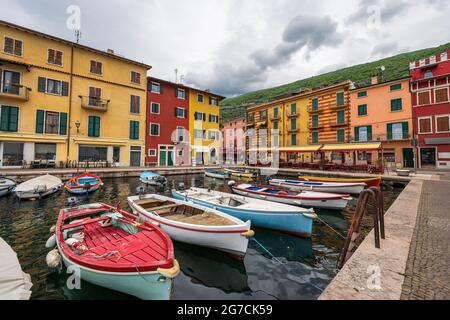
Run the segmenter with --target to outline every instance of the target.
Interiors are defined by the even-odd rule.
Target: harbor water
[[[336,265],[352,215],[344,212],[316,210],[323,222],[315,221],[312,239],[304,239],[274,231],[251,227],[256,231],[255,241],[251,241],[244,261],[239,261],[223,253],[201,247],[196,247],[181,243],[175,243],[175,255],[180,263],[182,273],[174,281],[173,299],[215,299],[219,300],[236,299],[316,299],[336,275]],[[63,191],[56,195],[32,202],[20,202],[12,195],[0,199],[0,237],[7,241],[17,253],[24,272],[29,273],[33,283],[31,299],[135,299],[132,297],[84,282],[82,282],[80,290],[69,290],[66,285],[67,275],[64,268],[60,273],[48,269],[45,262],[46,253],[50,250],[45,248],[46,241],[50,235],[49,229],[56,221],[59,210],[66,206],[68,194]],[[79,197],[85,202],[103,202],[114,205],[121,203],[125,210],[129,210],[125,198],[134,194],[137,187],[142,186],[138,178],[105,179],[103,188],[87,197]],[[182,182],[188,187],[193,186],[225,191],[229,190],[226,182],[205,177],[201,175],[168,177],[168,182],[165,188],[156,192],[170,196],[170,190]],[[386,210],[394,202],[402,189],[383,186]],[[367,218],[363,221],[366,233],[371,229],[371,220]],[[356,198],[351,204],[356,205]]]

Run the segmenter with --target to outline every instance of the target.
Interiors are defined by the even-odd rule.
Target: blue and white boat
[[[147,172],[143,172],[140,176],[140,181],[145,184],[156,186],[164,185],[167,181],[167,180],[165,177],[158,174],[150,171],[145,171]]]
[[[0,178],[0,197],[6,195],[12,191],[16,185],[15,181],[5,178]]]
[[[191,188],[187,190],[172,190],[172,196],[176,199],[187,201],[223,212],[244,221],[250,220],[253,225],[268,229],[276,230],[305,237],[311,237],[313,222],[317,217],[313,209],[307,209],[299,207],[262,200],[216,191],[199,188]]]
[[[231,174],[223,170],[205,169],[204,168],[204,173],[206,177],[208,177],[218,179],[226,179],[230,177],[231,175]]]

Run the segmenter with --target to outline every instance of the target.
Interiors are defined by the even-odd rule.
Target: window
[[[297,120],[296,118],[292,118],[291,121],[291,128],[292,130],[296,130],[297,128]]]
[[[205,137],[205,130],[197,129],[195,129],[194,132],[194,138],[197,139],[204,139]]]
[[[131,71],[131,82],[135,84],[141,84],[141,74],[137,72],[133,71]]]
[[[314,98],[313,100],[312,98],[312,110],[318,110],[318,106],[319,106],[318,102],[318,98]]]
[[[218,131],[210,130],[208,132],[208,139],[211,140],[219,140],[219,133]]]
[[[426,72],[425,70],[424,77],[426,79],[428,79],[433,77],[433,72],[431,70],[427,70]]]
[[[150,136],[160,136],[160,125],[155,123],[150,123]]]
[[[432,133],[431,117],[426,117],[428,118],[419,118],[419,133],[422,134]]]
[[[24,156],[24,143],[7,142],[3,142],[3,160],[2,162],[3,166],[21,166]]]
[[[430,94],[430,92],[428,91],[423,91],[425,92],[420,92],[417,94],[418,98],[418,105],[427,105],[431,103]]]
[[[402,89],[402,84],[395,84],[390,86],[390,91],[397,91]]]
[[[195,112],[194,115],[194,120],[202,121],[206,121],[206,113]]]
[[[129,132],[129,138],[133,140],[138,140],[139,138],[139,121],[130,121]]]
[[[341,111],[337,111],[336,117],[337,121],[337,124],[344,124],[345,122],[345,111],[343,110],[339,110]]]
[[[56,160],[56,144],[36,143],[35,144],[35,152],[34,159],[37,160]]]
[[[120,146],[114,146],[113,149],[113,162],[118,163],[120,162],[120,150],[121,150]]]
[[[182,150],[177,150],[177,156],[179,157],[183,157],[183,150],[181,149]]]
[[[357,93],[357,97],[360,98],[367,97],[367,91],[361,91]]]
[[[219,123],[219,116],[215,115],[209,115],[209,122],[215,123]]]
[[[218,106],[218,99],[213,97],[210,97],[209,100],[209,104],[211,105]]]
[[[273,124],[273,129],[277,129],[275,130],[279,129],[278,121],[274,121]]]
[[[264,111],[260,111],[260,121],[264,121],[267,120],[267,110],[262,110]]]
[[[204,96],[202,94],[198,94],[197,96],[197,100],[199,103],[203,103],[204,101]]]
[[[45,114],[45,133],[48,134],[58,134],[59,132],[59,114],[58,112],[46,111]]]
[[[151,92],[154,93],[160,94],[161,92],[161,87],[159,83],[153,82],[151,84]]]
[[[155,149],[149,149],[148,152],[148,156],[151,157],[156,157],[157,155],[157,150]]]
[[[436,96],[435,102],[438,103],[448,102],[448,88],[442,88],[440,89],[436,89],[435,92],[435,98]]]
[[[88,121],[88,136],[91,137],[99,137],[100,135],[100,117],[96,116],[89,116]]]
[[[319,142],[319,133],[317,132],[312,132],[311,135],[311,143],[316,144]]]
[[[175,92],[176,93],[176,97],[179,99],[185,99],[186,97],[186,95],[185,90],[181,89],[179,89],[177,88]]]
[[[338,129],[337,132],[337,142],[341,143],[345,142],[345,129]]]
[[[294,102],[294,104],[291,104],[291,114],[297,114],[297,106]]]
[[[90,73],[100,75],[102,75],[102,63],[97,61],[91,60],[90,63]]]
[[[101,88],[90,87],[89,90],[89,105],[94,106],[100,106],[101,102]]]
[[[401,98],[399,99],[392,99],[391,102],[391,112],[401,111],[402,109],[402,100]]]
[[[67,135],[67,113],[61,112],[62,113],[57,112],[40,110],[36,110],[36,133],[43,134],[43,133],[48,134],[54,134]]]
[[[254,123],[254,113],[250,113],[252,114],[248,114],[248,117],[247,122],[250,124]]]
[[[63,65],[63,52],[61,51],[56,50],[52,49],[48,49],[47,62],[54,65],[61,66]]]
[[[338,106],[342,106],[346,103],[345,102],[344,92],[338,92],[336,96],[336,103]]]
[[[372,126],[362,126],[360,127],[355,127],[355,141],[358,142],[363,142],[372,141]]]
[[[450,116],[446,115],[447,116],[436,116],[436,132],[439,133],[446,132],[450,132]]]
[[[387,136],[388,140],[399,140],[408,139],[409,137],[409,123],[407,122],[404,122],[400,123],[395,123],[387,124]]]
[[[151,108],[150,112],[153,114],[159,114],[160,112],[160,105],[161,104],[152,102],[151,104]]]
[[[175,110],[175,116],[178,118],[187,118],[187,111],[186,109],[177,107]]]
[[[1,106],[0,117],[0,131],[13,132],[18,132],[18,123],[19,109],[18,107],[8,106]]]
[[[358,108],[358,116],[367,116],[368,112],[367,104],[363,104],[365,105],[359,105]]]
[[[296,146],[297,144],[297,134],[292,134],[291,137],[291,144],[292,146]]]
[[[19,40],[14,39],[9,37],[5,37],[4,40],[4,52],[10,54],[18,56],[22,56],[23,54],[23,42]]]
[[[140,96],[131,95],[130,98],[130,113],[137,114],[141,113],[140,112]]]
[[[312,115],[312,119],[311,117],[312,123],[312,128],[317,128],[319,125],[319,116],[317,115]]]
[[[0,80],[3,80],[1,89],[3,93],[13,94],[15,95],[19,95],[20,91],[21,74],[18,72],[4,70],[3,75],[0,74]]]
[[[277,107],[275,107],[274,110],[274,119],[278,119],[279,112],[279,108]]]
[[[51,79],[47,79],[47,81],[46,92],[50,94],[61,95],[62,95],[62,81],[55,80]]]
[[[93,146],[81,146],[80,144],[79,151],[79,161],[107,161],[107,147]]]
[[[177,142],[181,142],[185,141],[185,128],[180,126],[178,126],[177,129],[177,136],[176,140]]]

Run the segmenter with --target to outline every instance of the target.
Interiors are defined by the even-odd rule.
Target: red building
[[[175,166],[190,164],[189,127],[189,89],[182,85],[151,77],[147,78],[147,115],[146,120],[147,124],[146,143],[146,165]]]
[[[428,58],[413,62],[410,65],[412,101],[415,137],[418,141],[418,165],[422,168],[435,168],[446,169],[450,168],[450,103],[449,98],[450,94],[449,90],[450,84],[450,49],[448,51]]]

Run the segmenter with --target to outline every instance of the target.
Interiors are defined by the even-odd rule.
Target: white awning
[[[210,152],[210,148],[206,146],[197,146],[193,145],[192,147],[191,145],[192,150],[196,151],[197,152],[204,153],[208,153]]]

